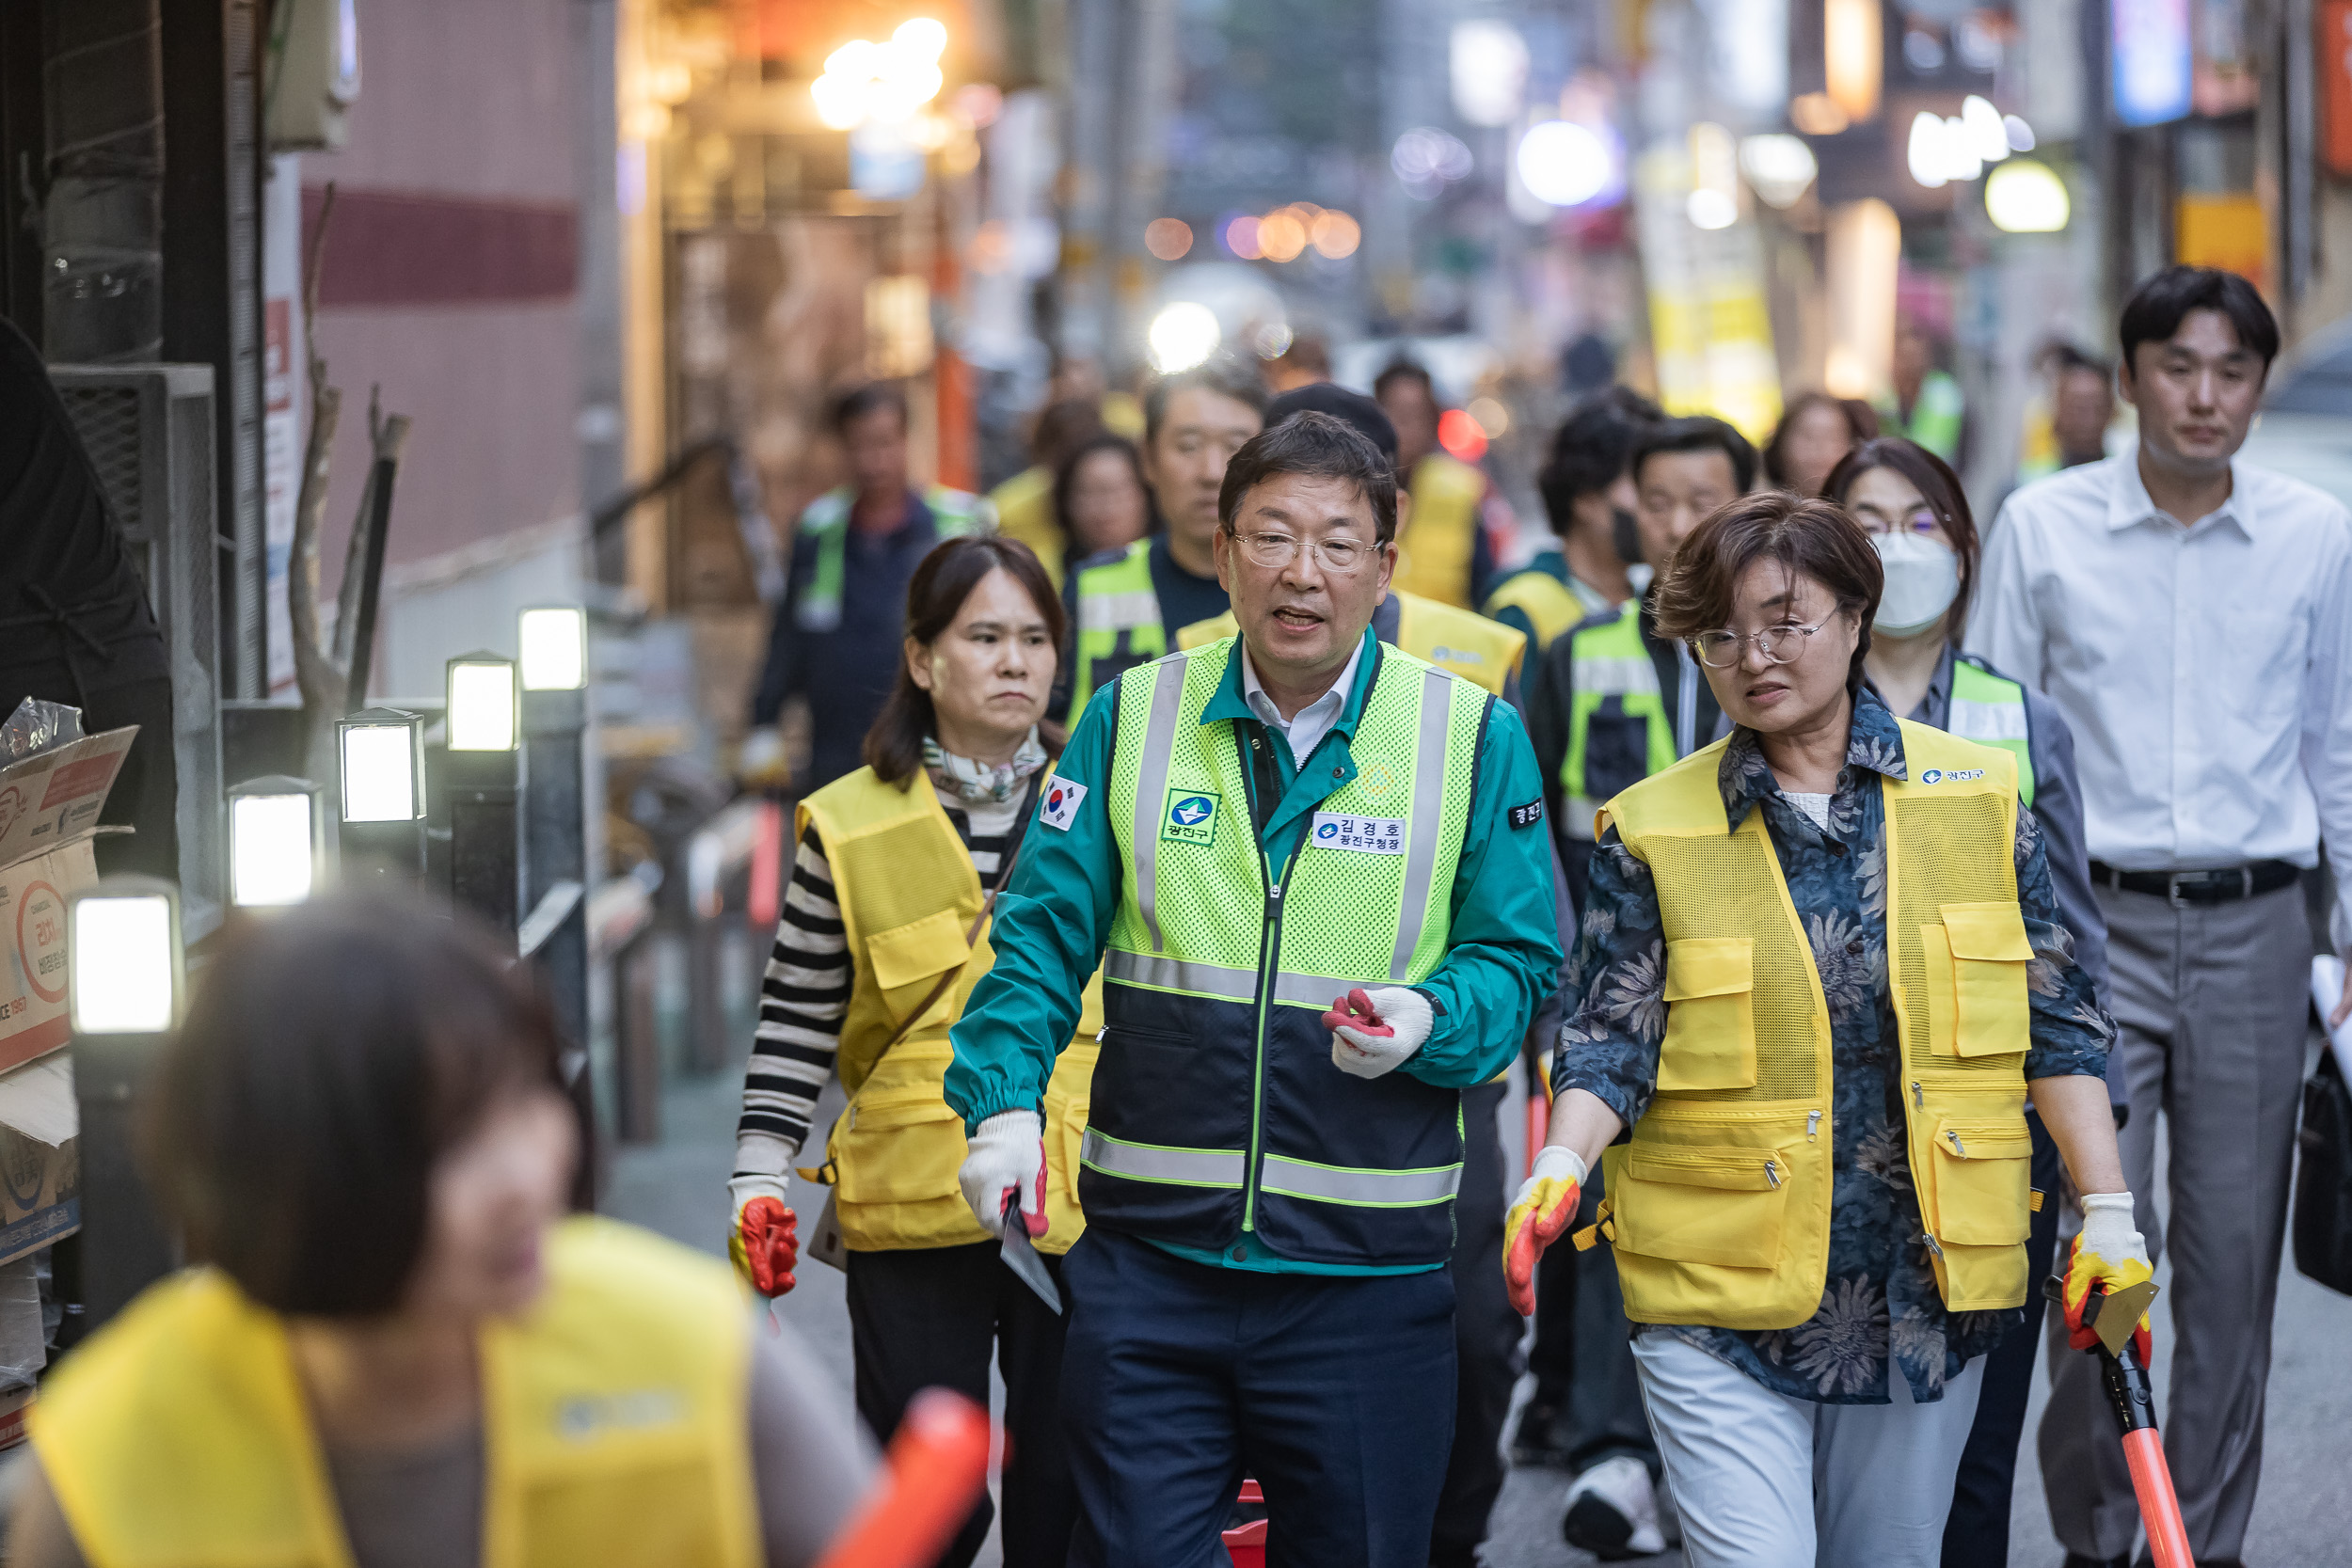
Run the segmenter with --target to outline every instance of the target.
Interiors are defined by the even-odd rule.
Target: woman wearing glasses
[[[2042,829],[2061,922],[2074,939],[2074,960],[2104,995],[2107,983],[2106,922],[2092,895],[2072,736],[2063,716],[2040,692],[1959,651],[1981,546],[1961,483],[1944,460],[1906,438],[1866,441],[1839,461],[1822,489],[1862,526],[1881,557],[1885,582],[1865,661],[1866,679],[1892,712],[2010,752],[2018,766],[2018,796]],[[2036,1294],[2025,1304],[2025,1322],[1989,1354],[1976,1427],[1963,1460],[1947,1534],[1946,1568],[2007,1562],[2014,1471],[2030,1388],[2042,1302]],[[2035,1213],[2027,1250],[2031,1278],[2046,1276],[2057,1242],[2060,1205],[2053,1199]],[[2058,1152],[2038,1115],[2028,1110],[2035,1189],[2058,1191]]]
[[[1718,510],[1678,549],[1655,598],[1660,631],[1690,644],[1734,728],[1728,738],[1624,791],[1604,807],[1557,1060],[1551,1137],[1511,1212],[1506,1267],[1514,1291],[1525,1290],[1536,1254],[1564,1228],[1590,1164],[1608,1154],[1599,1234],[1614,1245],[1642,1388],[1677,1504],[1692,1568],[1858,1562],[1910,1568],[1934,1565],[1990,1351],[2028,1299],[2029,1139],[2021,1108],[2030,1095],[2084,1193],[2121,1194],[2123,1185],[2102,1074],[2112,1030],[2059,919],[2042,829],[2017,803],[2017,765],[2010,753],[1895,718],[1863,677],[1886,574],[1868,536],[1836,504],[1765,492]],[[2135,1236],[2104,1250],[2078,1247],[2067,1281],[2070,1302],[2148,1276]]]

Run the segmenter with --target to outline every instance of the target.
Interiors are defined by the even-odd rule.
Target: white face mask
[[[1873,625],[1875,630],[1891,637],[1907,637],[1928,630],[1946,615],[1960,590],[1957,556],[1949,546],[1915,532],[1890,532],[1873,536],[1873,544],[1882,559],[1885,582]]]

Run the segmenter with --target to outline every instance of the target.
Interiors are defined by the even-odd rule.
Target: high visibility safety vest
[[[1924,375],[1908,421],[1902,419],[1898,403],[1889,395],[1882,397],[1875,405],[1889,434],[1901,435],[1950,463],[1957,460],[1964,418],[1964,395],[1959,383],[1949,372],[1932,369]]]
[[[479,1339],[485,1445],[483,1568],[675,1564],[705,1568],[752,1568],[763,1561],[748,1442],[749,1309],[727,1267],[633,1227],[581,1216],[551,1232],[547,1291],[521,1319],[486,1323]],[[281,1317],[254,1303],[220,1272],[196,1268],[159,1281],[51,1376],[29,1420],[30,1437],[77,1544],[92,1568],[351,1568],[352,1560]]]
[[[1666,1024],[1654,1099],[1627,1142],[1603,1153],[1607,1209],[1628,1314],[1633,1322],[1760,1330],[1792,1327],[1816,1314],[1825,1287],[1833,1195],[1832,1030],[1817,970],[1759,809],[1730,829],[1718,784],[1722,740],[1611,800],[1605,815],[1654,878],[1664,929]],[[2013,875],[2016,786],[2010,754],[1903,721],[1908,783],[1884,780],[1888,975],[1899,1029],[1910,1168],[1938,1289],[1951,1311],[2011,1308],[2026,1300],[2030,1155],[2023,1067],[2030,1029],[2026,974],[2030,956]]]
[[[1398,559],[1391,588],[1465,610],[1472,610],[1471,574],[1480,505],[1486,492],[1486,479],[1480,470],[1441,451],[1430,453],[1415,466],[1408,485],[1411,499],[1410,523],[1398,543]]]
[[[834,1183],[835,1213],[847,1246],[855,1251],[908,1250],[989,1241],[961,1196],[957,1176],[968,1151],[961,1120],[944,1100],[944,1076],[953,1057],[948,1032],[994,958],[987,928],[969,945],[965,940],[985,896],[966,849],[926,779],[902,791],[863,768],[810,795],[799,807],[802,829],[815,823],[832,872],[855,978],[841,1034],[837,1070],[850,1100],[827,1141],[825,1165],[810,1177]],[[1102,1021],[1100,978],[1087,987],[1077,1033],[1058,1057],[1044,1100],[1048,1229],[1038,1250],[1066,1253],[1084,1227],[1076,1189],[1077,1159]],[[882,1048],[951,969],[959,977],[895,1044]]]
[[[1534,651],[1539,657],[1558,637],[1573,629],[1593,612],[1572,589],[1544,570],[1524,570],[1510,577],[1490,594],[1481,613],[1495,618],[1506,610],[1516,609],[1525,615],[1534,631]]]
[[[1065,540],[1054,514],[1053,497],[1054,470],[1041,466],[1024,469],[990,491],[989,501],[995,514],[1000,534],[1027,545],[1038,556],[1057,592],[1063,584],[1065,565]]]
[[[1454,607],[1391,590],[1400,608],[1395,645],[1406,653],[1452,673],[1498,696],[1504,694],[1510,676],[1518,671],[1524,657],[1526,638],[1515,629]],[[1231,612],[1189,625],[1178,632],[1178,648],[1188,651],[1238,634],[1237,621]]]
[[[2034,802],[2035,780],[2024,689],[2020,683],[1992,673],[1981,661],[1968,655],[1956,657],[1946,731],[1960,737],[2004,750],[2015,760],[2020,801],[2030,810]]]
[[[840,623],[846,570],[846,543],[855,494],[846,485],[821,495],[803,511],[797,531],[816,541],[816,562],[794,605],[795,624],[801,630],[819,634],[834,630]],[[993,511],[984,499],[965,492],[934,485],[923,491],[922,499],[932,515],[936,535],[943,539],[989,531],[993,525]]]
[[[1437,1266],[1450,1258],[1463,1157],[1460,1094],[1398,1072],[1365,1081],[1337,1071],[1320,1015],[1353,986],[1415,984],[1437,968],[1448,949],[1452,889],[1468,825],[1477,753],[1494,699],[1478,688],[1382,645],[1356,733],[1290,862],[1268,866],[1253,823],[1246,775],[1250,739],[1234,721],[1201,721],[1240,645],[1224,640],[1122,675],[1105,808],[1126,869],[1107,942],[1104,1034],[1079,1184],[1089,1222],[1183,1245],[1222,1249],[1252,1230],[1282,1258],[1350,1266]]]
[[[1676,740],[1650,651],[1641,636],[1638,603],[1628,603],[1610,619],[1584,626],[1571,634],[1572,670],[1566,747],[1559,777],[1568,806],[1563,829],[1572,838],[1597,837],[1594,820],[1599,804],[1645,777],[1665,771],[1677,761]]]
[[[1065,722],[1074,727],[1093,691],[1127,671],[1168,653],[1168,639],[1149,566],[1150,538],[1135,541],[1119,558],[1079,571],[1075,599],[1076,619],[1072,702]]]

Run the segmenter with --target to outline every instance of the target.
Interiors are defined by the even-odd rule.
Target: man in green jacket
[[[1249,441],[1226,468],[1214,551],[1242,634],[1131,670],[1092,697],[1041,804],[995,915],[993,964],[955,1028],[946,1099],[964,1117],[972,1149],[959,1179],[983,1224],[1041,1230],[1042,1088],[1100,962],[1107,1022],[1081,1147],[1079,1190],[1089,1227],[1063,1266],[1070,1313],[1063,1401],[1082,1514],[1071,1562],[1138,1568],[1208,1560],[1246,1462],[1265,1491],[1274,1534],[1305,1560],[1424,1568],[1454,1410],[1454,1198],[1462,1178],[1461,1093],[1505,1068],[1559,964],[1539,779],[1517,714],[1478,688],[1378,642],[1369,626],[1392,570],[1396,480],[1385,455],[1341,420],[1307,412]]]

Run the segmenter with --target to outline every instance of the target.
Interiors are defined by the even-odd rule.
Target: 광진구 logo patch
[[[1167,794],[1162,839],[1204,846],[1213,845],[1220,797],[1216,793],[1172,787]]]

